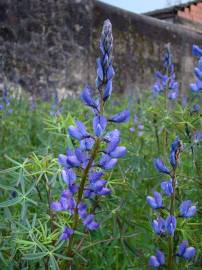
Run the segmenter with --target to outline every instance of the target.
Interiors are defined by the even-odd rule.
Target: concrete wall
[[[94,86],[95,74],[95,60],[99,53],[97,47],[102,26],[104,19],[108,18],[112,21],[114,38],[114,64],[116,72],[114,92],[143,90],[152,86],[154,71],[160,67],[162,51],[165,43],[171,42],[173,50],[174,60],[178,77],[183,85],[183,89],[187,88],[189,83],[193,78],[192,70],[193,66],[193,58],[191,54],[191,47],[193,43],[202,44],[202,36],[194,32],[188,31],[182,27],[167,23],[151,18],[124,11],[93,0],[0,0],[0,67],[10,80],[20,84],[25,89],[33,94],[48,98],[55,89],[59,90],[60,94],[75,94],[81,91],[83,85],[89,82]]]

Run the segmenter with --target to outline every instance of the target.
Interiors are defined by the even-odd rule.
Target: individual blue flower
[[[66,161],[67,165],[66,166],[67,168],[80,167],[81,165],[81,160],[79,159],[79,155],[76,155],[76,151],[75,153],[70,154],[66,157]]]
[[[85,196],[91,198],[95,196],[93,195],[97,195],[96,194],[101,196],[105,196],[111,193],[111,189],[105,187],[105,186],[107,183],[107,181],[102,179],[103,173],[101,172],[91,172],[89,175],[89,185],[86,189],[85,194]]]
[[[92,214],[87,215],[83,220],[83,223],[86,228],[90,230],[97,230],[99,228],[99,224],[98,223],[94,221],[94,215]]]
[[[97,109],[97,105],[96,101],[92,98],[91,94],[91,90],[87,85],[82,92],[81,94],[81,98],[86,105],[91,107]]]
[[[107,147],[106,152],[110,152],[114,150],[118,145],[120,141],[120,131],[116,129],[106,134],[104,138],[105,142],[109,143],[107,145]]]
[[[60,240],[68,240],[73,233],[74,232],[71,228],[67,227],[65,227],[60,237]]]
[[[92,138],[87,138],[80,141],[80,149],[84,151],[90,151],[92,148],[94,144],[94,139]]]
[[[198,104],[196,104],[192,107],[191,112],[199,112],[200,110],[200,105]]]
[[[130,111],[127,109],[125,109],[125,110],[119,113],[115,114],[115,115],[110,117],[109,120],[109,121],[117,123],[123,123],[128,121],[130,117]]]
[[[155,220],[153,220],[152,225],[152,227],[154,231],[157,235],[161,235],[161,234],[165,233],[165,220],[160,216]]]
[[[148,204],[154,209],[158,209],[163,207],[163,202],[161,194],[158,192],[156,191],[153,193],[154,197],[149,196],[148,195],[146,199]]]
[[[176,169],[179,156],[179,152],[182,150],[182,146],[181,142],[178,137],[173,141],[173,142],[171,146],[170,155],[170,164],[172,165],[173,169]]]
[[[107,120],[104,116],[100,115],[96,116],[95,116],[93,120],[93,126],[94,132],[97,137],[101,136],[105,129],[107,125]]]
[[[65,190],[61,193],[61,195],[60,200],[51,203],[51,209],[55,211],[66,211],[68,210],[70,214],[72,214],[76,205],[76,203],[74,199],[72,194],[69,189]]]
[[[183,201],[180,206],[180,216],[185,218],[189,218],[194,216],[196,212],[196,206],[194,205],[192,205],[192,201],[190,200],[186,200],[188,201]]]
[[[196,252],[195,248],[193,247],[189,247],[188,241],[186,240],[185,240],[179,245],[178,249],[177,256],[184,258],[185,260],[189,260],[193,257],[195,256]]]
[[[193,139],[194,143],[198,143],[198,142],[202,141],[202,132],[200,131],[196,131],[193,135]]]
[[[106,101],[108,99],[112,92],[112,79],[108,80],[104,90],[103,100]]]
[[[176,228],[176,223],[177,225],[176,220],[176,218],[172,215],[171,215],[167,217],[165,221],[165,223],[166,229],[169,234],[173,236]]]
[[[170,174],[170,173],[169,169],[168,169],[160,158],[156,158],[155,160],[154,158],[154,165],[157,170],[161,173]]]
[[[194,44],[192,48],[192,54],[197,57],[202,57],[202,48],[201,50],[199,46]]]
[[[101,158],[99,162],[99,166],[106,170],[109,170],[114,168],[117,163],[118,160],[115,158],[111,158],[109,155],[105,154],[101,157]]]
[[[133,133],[135,132],[135,127],[130,127],[129,130],[132,134]]]
[[[76,121],[76,127],[72,125],[70,125],[68,129],[69,133],[70,136],[80,141],[81,140],[89,136],[90,135],[86,132],[86,128],[84,124],[80,121]]]
[[[162,182],[161,184],[161,188],[167,196],[171,196],[173,194],[173,190],[172,179],[171,180]]]
[[[158,268],[164,265],[165,263],[165,257],[163,253],[164,252],[162,252],[159,250],[158,249],[155,255],[156,256],[151,256],[149,260],[149,264],[151,267]]]
[[[113,151],[109,152],[108,153],[110,157],[115,158],[121,158],[125,156],[126,152],[126,147],[122,146],[117,146]]]

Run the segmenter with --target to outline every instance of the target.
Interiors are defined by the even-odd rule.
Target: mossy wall
[[[192,43],[202,44],[202,36],[194,32],[187,31],[182,27],[162,22],[154,19],[124,11],[93,0],[0,0],[0,65],[1,73],[5,73],[9,80],[19,84],[26,90],[35,95],[39,95],[46,99],[50,97],[53,91],[57,90],[62,94],[75,94],[81,91],[83,85],[89,82],[94,86],[95,72],[95,60],[99,53],[97,47],[104,18],[109,18],[113,23],[114,46],[114,63],[116,74],[114,90],[118,92],[143,90],[150,87],[153,81],[153,73],[160,65],[162,51],[165,43],[171,42],[177,74],[180,79],[184,89],[188,88],[188,84],[193,78],[192,70],[194,61],[191,52]]]

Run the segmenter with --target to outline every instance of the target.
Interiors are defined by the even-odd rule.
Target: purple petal
[[[163,162],[160,158],[156,158],[154,161],[154,165],[157,170],[161,173],[170,174],[170,172]]]
[[[158,207],[158,206],[154,198],[150,196],[147,196],[146,199],[147,203],[154,209],[157,209]]]
[[[161,188],[167,196],[171,196],[173,192],[172,180],[168,181],[166,181],[161,183]]]
[[[65,227],[61,236],[60,235],[60,240],[68,240],[70,237],[74,232],[71,228]]]
[[[57,202],[52,202],[51,205],[51,209],[55,211],[62,211],[63,210],[62,206],[60,202],[56,201]]]
[[[130,111],[127,109],[123,111],[114,115],[109,118],[109,121],[117,123],[123,123],[128,121],[130,117]]]
[[[179,256],[183,256],[184,252],[185,254],[186,249],[188,246],[188,242],[189,241],[185,240],[179,245],[178,250],[177,256],[178,255]]]
[[[183,255],[184,259],[189,260],[193,257],[195,256],[196,252],[195,248],[193,247],[188,247],[187,249],[186,247],[185,253]]]
[[[156,258],[157,258],[160,264],[161,265],[165,264],[165,257],[163,253],[159,250],[157,250],[156,254]]]
[[[112,79],[110,80],[108,80],[105,88],[104,93],[103,100],[106,101],[109,97],[111,95],[112,89]]]
[[[111,189],[107,188],[102,188],[102,190],[98,192],[97,193],[101,196],[105,196],[111,194]]]
[[[66,166],[67,164],[67,156],[66,155],[60,154],[58,157],[58,161],[61,166]]]
[[[110,154],[111,157],[116,158],[121,158],[125,156],[126,152],[126,147],[122,146],[119,146],[115,148]]]
[[[75,172],[71,169],[63,169],[62,172],[62,177],[65,183],[69,184],[67,185],[72,185],[75,181],[76,180],[76,176]]]
[[[162,203],[163,203],[161,194],[160,193],[155,191],[154,193],[154,197],[157,204],[158,208],[162,207]]]
[[[170,215],[171,216],[168,216],[165,222],[166,226],[166,228],[168,232],[170,235],[174,235],[174,234],[176,227],[176,218],[174,216]]]
[[[149,265],[153,267],[158,268],[160,265],[159,261],[157,260],[156,256],[151,256],[149,260]]]
[[[91,91],[89,87],[87,85],[82,92],[81,94],[81,98],[86,105],[94,108],[97,108],[97,105],[95,101],[92,97],[91,95]]]
[[[99,115],[101,116],[95,116],[93,120],[93,126],[94,132],[97,137],[101,136],[101,135],[105,129],[107,125],[107,119],[103,116]]]
[[[197,57],[202,57],[202,49],[200,49],[200,47],[194,44],[192,48],[192,54]]]

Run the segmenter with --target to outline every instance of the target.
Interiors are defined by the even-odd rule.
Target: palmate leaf
[[[6,185],[0,183],[0,188],[1,188],[5,190],[14,191],[18,193],[21,193],[15,188],[10,186],[6,186]]]
[[[15,205],[19,203],[23,200],[23,198],[19,196],[19,197],[8,200],[4,202],[0,203],[0,208],[8,207],[11,206]]]
[[[24,255],[23,260],[39,260],[43,258],[48,255],[48,252],[40,252],[36,253],[31,253]]]
[[[50,257],[50,268],[53,270],[60,270],[59,266],[58,265],[56,260],[52,254]]]

